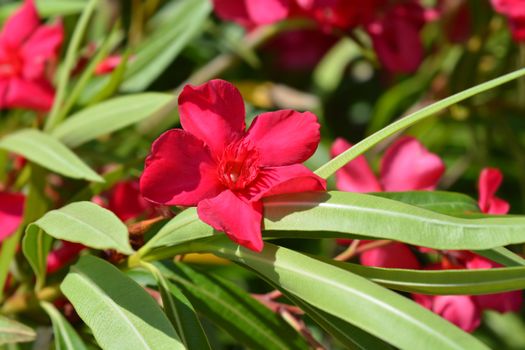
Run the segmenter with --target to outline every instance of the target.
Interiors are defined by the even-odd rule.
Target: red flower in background
[[[513,35],[514,40],[519,41],[525,41],[525,2],[521,0],[491,0],[492,5],[495,11],[508,17],[509,24]]]
[[[353,192],[371,192],[394,191],[427,190],[435,189],[439,180],[445,169],[443,162],[436,154],[430,153],[416,138],[406,136],[400,138],[387,148],[381,160],[379,180],[374,174],[364,156],[360,156],[355,159],[336,172],[336,185],[339,190]],[[416,269],[420,268],[420,264],[408,246],[402,243],[394,243],[389,245],[368,250],[359,255],[362,265],[380,267]],[[339,137],[334,143],[331,150],[332,158],[351,148],[351,144]],[[365,245],[369,241],[364,241],[360,243]],[[341,240],[340,242],[349,242]]]
[[[49,64],[54,62],[58,56],[63,37],[62,25],[58,23],[53,25],[41,25],[33,0],[26,0],[21,8],[7,20],[0,34],[0,97],[0,108],[25,108],[46,111],[53,105],[54,91],[48,78],[48,73]]]
[[[420,37],[420,31],[426,22],[435,18],[437,13],[433,10],[426,10],[417,0],[392,2],[385,0],[295,0],[213,0],[216,15],[225,20],[233,21],[249,29],[295,17],[312,19],[317,23],[321,32],[327,36],[333,36],[333,30],[348,31],[358,26],[362,26],[370,35],[379,59],[388,70],[396,72],[409,73],[417,69],[423,58],[423,47]],[[306,53],[309,67],[305,61],[297,66],[312,68],[311,58],[313,52],[319,56],[328,50],[325,47],[329,40],[315,40],[310,42],[305,42],[302,47],[297,46],[283,47],[284,55],[300,57],[301,53]],[[334,41],[338,36],[334,36]],[[316,49],[319,44],[320,48]]]
[[[130,180],[126,181],[121,181],[114,186],[109,195],[109,199],[107,208],[118,216],[124,222],[138,217],[142,215],[150,217],[154,211],[153,205],[144,198],[141,194],[138,180]]]
[[[187,85],[179,97],[179,113],[183,129],[172,129],[161,135],[152,145],[151,153],[146,160],[144,171],[140,180],[141,192],[146,199],[156,203],[168,205],[197,206],[199,218],[214,228],[225,232],[233,241],[258,252],[264,247],[261,235],[262,207],[261,199],[271,195],[296,192],[325,190],[325,181],[301,164],[314,153],[320,140],[319,127],[316,116],[309,112],[301,113],[291,110],[284,110],[264,113],[255,118],[249,129],[245,131],[245,110],[241,95],[233,85],[223,80],[214,80],[196,87]]]
[[[478,204],[482,213],[493,214],[507,214],[510,208],[509,203],[495,196],[495,194],[502,182],[503,176],[500,170],[495,168],[484,168],[480,174],[478,182],[478,191],[479,195]]]
[[[13,193],[3,192],[0,191],[0,243],[11,235],[15,232],[22,222],[23,218],[24,207],[25,201],[25,196],[21,194],[17,193]]]
[[[434,190],[445,169],[443,162],[437,155],[430,152],[416,139],[412,137],[406,136],[398,139],[387,149],[381,160],[379,179],[374,174],[364,156],[359,156],[336,173],[336,182],[337,188],[343,191],[360,192],[404,191],[419,190]],[[332,158],[351,148],[351,144],[339,137],[334,143],[331,150]]]

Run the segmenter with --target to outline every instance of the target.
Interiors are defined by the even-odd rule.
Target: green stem
[[[525,67],[518,70],[473,87],[436,102],[389,125],[371,135],[358,143],[351,148],[325,164],[314,172],[321,177],[326,179],[332,175],[346,164],[386,138],[420,121],[432,116],[436,113],[454,104],[485,91],[489,90],[495,87],[511,81],[525,75]]]
[[[57,91],[51,111],[46,121],[44,128],[45,131],[50,131],[59,124],[65,115],[60,113],[60,110],[64,101],[69,81],[71,71],[76,63],[78,51],[92,15],[98,3],[98,0],[90,0],[83,11],[75,29],[70,43],[67,50],[63,66],[61,67],[57,89]]]

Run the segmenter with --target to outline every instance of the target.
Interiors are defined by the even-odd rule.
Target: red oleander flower
[[[413,190],[434,190],[445,169],[443,162],[437,155],[430,152],[416,139],[412,137],[406,136],[398,139],[388,148],[381,159],[379,179],[374,174],[364,156],[359,156],[336,173],[336,182],[337,188],[343,191],[356,192],[408,191]],[[351,144],[340,138],[333,143],[331,151],[333,158],[351,147]]]
[[[481,172],[478,181],[478,187],[479,195],[478,204],[482,212],[488,214],[507,214],[510,208],[509,203],[499,198],[495,195],[503,180],[503,176],[500,170],[495,168],[484,168]]]
[[[509,24],[511,29],[514,40],[519,41],[525,41],[525,2],[521,0],[491,0],[492,5],[495,11],[508,17]]]
[[[381,160],[380,177],[376,177],[364,156],[358,157],[336,172],[336,185],[339,190],[353,192],[373,192],[392,191],[429,190],[435,189],[445,169],[443,162],[437,155],[429,152],[416,138],[406,136],[398,139],[385,152]],[[390,268],[399,268],[416,269],[420,268],[420,264],[408,246],[402,243],[396,243],[389,245],[368,250],[360,254],[360,260],[363,265]],[[333,158],[351,147],[351,144],[339,137],[332,145],[331,153]],[[341,240],[338,242],[347,244],[349,240]],[[360,243],[365,245],[369,241],[364,241]]]
[[[378,15],[365,26],[372,39],[373,45],[379,59],[384,66],[390,71],[395,72],[410,73],[416,71],[423,59],[424,53],[423,45],[420,36],[420,32],[426,21],[425,10],[418,2],[408,2],[394,5],[390,8],[382,15]]]
[[[33,0],[26,0],[21,8],[7,20],[0,35],[0,108],[25,108],[45,111],[49,109],[53,103],[54,91],[48,78],[49,64],[57,59],[63,38],[63,32],[61,23],[50,25],[41,25]]]
[[[250,28],[280,21],[285,19],[289,16],[291,9],[291,4],[294,0],[213,0],[213,3],[215,11],[220,18],[226,20],[233,21],[245,27]]]
[[[61,241],[61,246],[58,248],[50,252],[47,257],[46,271],[50,274],[55,272],[59,270],[66,265],[72,262],[85,247],[84,245],[77,243],[70,242],[66,241]]]
[[[16,193],[0,192],[0,243],[14,233],[22,222],[23,218],[24,207],[25,201],[25,196],[21,194]]]
[[[144,199],[141,194],[138,180],[134,179],[134,180],[121,181],[115,185],[109,194],[107,208],[118,216],[123,222],[137,218],[142,215],[150,216],[155,212],[152,204]]]
[[[314,153],[320,140],[319,127],[316,116],[309,112],[300,113],[292,110],[284,110],[264,113],[256,117],[246,132],[245,127],[245,110],[241,95],[233,85],[223,80],[214,80],[196,87],[187,85],[179,97],[179,113],[183,129],[172,129],[161,135],[153,144],[140,181],[141,192],[145,198],[155,203],[167,205],[196,206],[200,218],[215,229],[224,232],[234,241],[255,251],[260,251],[263,246],[261,234],[262,208],[261,199],[271,195],[308,191],[321,191],[326,189],[325,181],[301,164]]]

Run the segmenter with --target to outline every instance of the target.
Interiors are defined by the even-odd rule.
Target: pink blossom
[[[153,205],[149,202],[141,195],[138,180],[128,180],[126,181],[121,181],[114,186],[109,195],[108,209],[114,213],[123,221],[127,221],[131,219],[134,219],[142,215],[152,216],[153,212]]]
[[[401,191],[420,190],[434,190],[445,169],[443,162],[437,155],[428,151],[416,138],[405,136],[395,141],[386,151],[381,161],[379,179],[374,174],[364,156],[359,156],[336,173],[336,182],[337,188],[344,191],[359,192]],[[331,153],[334,158],[352,146],[352,145],[339,137],[332,146]]]
[[[429,152],[416,138],[406,136],[398,139],[387,149],[381,160],[380,175],[379,180],[374,174],[364,156],[358,157],[336,172],[336,185],[338,189],[351,192],[370,192],[393,191],[422,190],[434,190],[445,169],[443,162],[438,156]],[[409,268],[416,269],[420,267],[418,260],[407,245],[399,243],[389,245],[368,250],[360,255],[361,264],[369,266],[397,268]],[[332,146],[331,153],[334,158],[352,146],[346,141],[338,137]]]
[[[372,39],[375,50],[380,61],[388,70],[393,72],[410,73],[416,71],[423,59],[424,50],[420,37],[420,32],[426,20],[425,15],[425,11],[419,3],[413,2],[407,2],[394,5],[390,8],[381,16],[377,16],[365,26]]]
[[[482,213],[493,214],[507,214],[510,208],[509,203],[499,198],[495,195],[503,180],[503,176],[500,170],[495,168],[484,168],[480,174],[478,182],[478,189],[479,195],[478,204]]]
[[[63,38],[63,32],[61,23],[50,25],[40,25],[39,18],[32,0],[25,0],[24,5],[13,15],[7,20],[0,35],[0,97],[0,108],[26,108],[45,111],[51,107],[54,96],[54,91],[47,76],[48,65],[57,59]]]
[[[362,265],[375,267],[392,268],[413,269],[417,269],[421,268],[421,265],[415,256],[407,245],[399,242],[395,242],[385,246],[368,250],[360,254],[360,261]],[[367,242],[364,240],[363,244]]]
[[[260,251],[263,246],[261,234],[262,208],[261,198],[276,194],[325,190],[326,182],[301,164],[313,154],[320,140],[319,127],[316,116],[309,112],[300,113],[292,110],[284,110],[264,113],[255,118],[249,129],[245,131],[245,110],[241,95],[233,85],[223,80],[214,80],[196,87],[187,85],[179,97],[179,113],[183,129],[172,129],[161,135],[153,144],[140,181],[141,192],[145,198],[155,203],[167,205],[196,206],[200,218],[215,229],[224,232],[234,241],[255,251]]]
[[[509,24],[513,35],[514,40],[519,41],[525,41],[525,2],[521,0],[491,0],[492,5],[495,11],[508,17]]]
[[[85,249],[85,246],[81,244],[65,241],[61,241],[61,246],[58,248],[50,252],[47,257],[47,268],[46,266],[47,273],[53,273],[57,271],[66,265],[72,262],[83,249]]]
[[[516,312],[520,310],[522,305],[522,291],[513,291],[509,292],[474,296],[479,306],[483,309],[491,309],[501,313],[512,312]],[[466,264],[467,269],[487,269],[501,267],[501,265],[479,256],[473,256]]]
[[[243,26],[250,28],[262,25],[273,23],[287,18],[291,11],[291,4],[294,0],[213,0],[214,9],[216,13],[221,19],[226,20],[233,21]]]
[[[25,196],[21,194],[17,193],[12,193],[4,192],[0,191],[0,243],[11,235],[16,232],[16,231],[22,222],[23,218],[24,207],[25,201]]]
[[[421,305],[446,319],[460,328],[467,332],[473,332],[479,325],[481,321],[481,311],[472,296],[458,295],[443,295],[433,296],[417,294],[414,294],[413,297],[415,301]]]

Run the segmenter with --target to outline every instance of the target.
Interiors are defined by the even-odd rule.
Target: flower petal
[[[77,256],[85,247],[84,245],[78,243],[74,243],[66,241],[62,241],[62,246],[56,249],[49,253],[47,257],[47,264],[46,269],[47,273],[53,273],[57,271],[67,264],[73,261]]]
[[[261,164],[264,166],[280,166],[301,163],[308,159],[316,150],[320,140],[319,124],[315,115],[309,112],[302,113],[292,110],[281,110],[279,111],[263,113],[255,118],[248,131],[247,138],[252,141],[259,151]]]
[[[414,269],[420,269],[421,265],[414,254],[406,244],[395,242],[385,246],[372,249],[366,251],[361,254],[360,257],[361,264],[367,266],[389,268]]]
[[[152,205],[142,197],[139,186],[139,182],[134,180],[123,181],[116,184],[113,188],[109,197],[108,209],[117,215],[122,221],[126,221],[130,219],[139,217],[139,216],[147,213],[151,213],[152,209]]]
[[[260,25],[268,24],[276,22],[287,18],[290,9],[289,0],[245,0],[246,8],[247,12],[250,18],[255,24]]]
[[[310,191],[326,191],[326,181],[313,173],[310,169],[300,164],[287,166],[270,168],[265,168],[261,170],[256,180],[250,185],[244,196],[251,201],[257,201],[264,197],[281,194],[294,193]]]
[[[279,21],[285,19],[289,13],[289,0],[213,0],[214,10],[221,19],[233,21],[243,26],[251,28],[255,26],[267,24]]]
[[[0,42],[10,48],[17,48],[21,46],[26,39],[36,30],[40,23],[37,11],[33,0],[25,0],[24,4],[7,20],[0,35]]]
[[[437,314],[441,316],[457,326],[467,332],[472,332],[480,325],[481,319],[481,311],[471,296],[459,295],[439,295],[433,297],[433,305],[432,310]]]
[[[14,193],[0,192],[0,243],[14,233],[22,222],[25,202],[25,198],[22,194]]]
[[[510,204],[506,201],[502,199],[497,197],[493,197],[490,202],[489,205],[488,209],[486,213],[489,214],[503,215],[508,213],[510,209]]]
[[[521,291],[514,291],[510,292],[474,296],[475,300],[482,309],[489,309],[497,311],[501,313],[512,312],[517,312],[521,309],[523,298]]]
[[[172,205],[193,206],[203,199],[214,197],[221,192],[223,187],[219,182],[216,172],[216,165],[204,143],[191,134],[180,129],[172,129],[162,134],[152,145],[151,153],[146,160],[145,167],[140,180],[140,189],[143,196],[150,201],[161,204]]]
[[[43,111],[48,111],[52,106],[54,98],[54,92],[51,86],[46,81],[30,81],[19,79],[11,79],[5,95],[5,106],[9,107],[33,109]]]
[[[238,90],[231,83],[216,79],[196,87],[190,85],[186,85],[179,97],[179,109],[181,125],[188,132],[192,134],[204,142],[210,149],[213,155],[220,157],[225,146],[238,139],[244,134],[245,128],[245,112],[243,100]]]
[[[365,157],[361,155],[356,158],[335,173],[336,181],[336,186],[340,191],[357,192],[381,192],[382,190],[380,185],[376,177],[372,171]],[[331,156],[335,157],[342,153],[351,147],[352,145],[343,139],[338,137],[333,144],[331,150]]]
[[[416,139],[412,137],[402,137],[390,146],[385,153],[381,162],[381,181],[385,191],[431,190],[435,189],[445,169],[443,162],[436,154],[431,153]]]
[[[252,250],[259,252],[263,249],[263,244],[261,232],[262,210],[262,204],[259,202],[250,202],[239,197],[229,190],[226,190],[214,198],[201,201],[198,205],[198,214],[201,219],[215,229],[226,233],[230,239],[239,244]]]
[[[495,195],[503,180],[503,176],[500,170],[496,168],[484,168],[480,174],[478,182],[478,191],[479,195],[478,204],[482,213],[495,214],[506,214],[510,208],[509,204],[501,199],[497,198]]]
[[[61,45],[64,37],[62,24],[59,22],[53,25],[40,26],[27,41],[23,47],[21,53],[24,59],[24,77],[28,79],[44,78],[46,64],[54,60],[58,57]]]

